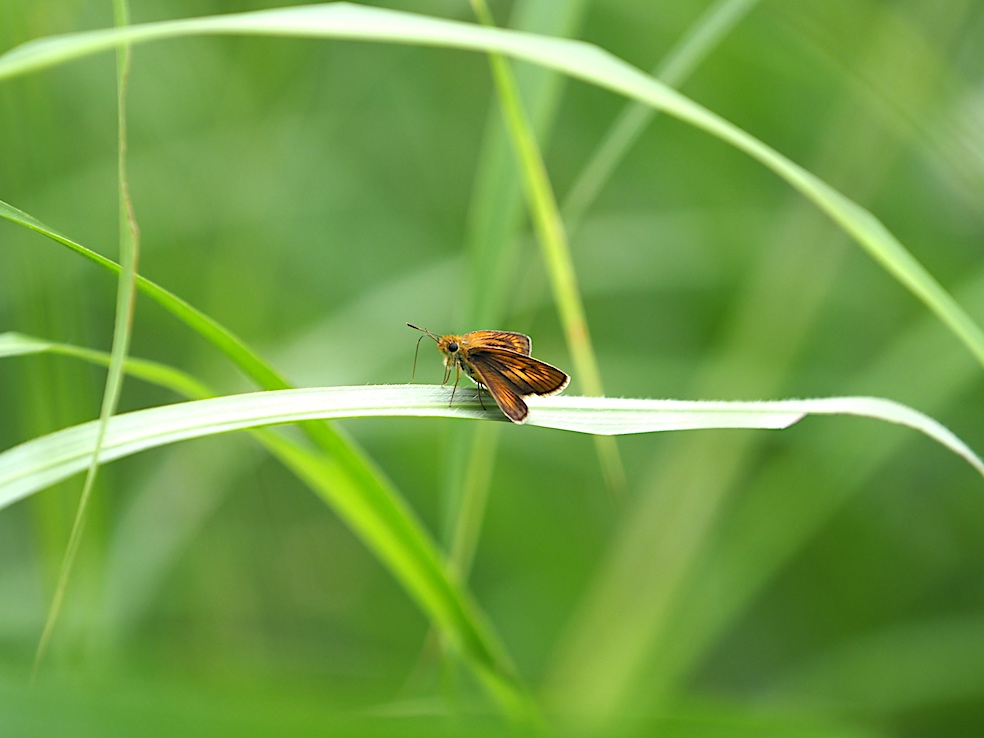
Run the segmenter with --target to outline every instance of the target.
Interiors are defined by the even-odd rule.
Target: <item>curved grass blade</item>
[[[604,136],[588,162],[578,174],[565,199],[562,208],[564,219],[570,229],[575,229],[615,169],[657,114],[655,109],[639,101],[625,106]],[[651,74],[669,87],[678,88],[743,18],[758,4],[760,0],[716,0],[699,18]]]
[[[174,294],[141,275],[136,274],[136,287],[221,351],[247,375],[265,389],[286,389],[292,387],[278,372],[263,361],[244,341],[213,319]],[[376,495],[398,498],[398,494],[354,443],[325,423],[301,423],[301,428],[324,452],[345,460],[347,474],[345,484],[355,480],[373,489]],[[32,216],[0,200],[0,216],[24,226],[69,248],[114,274],[120,274],[120,265],[59,233]],[[87,350],[73,349],[76,356]]]
[[[808,494],[792,501],[787,494],[790,489],[806,490],[814,474],[809,463],[768,465],[749,478],[745,493],[728,509],[684,587],[675,597],[676,604],[665,626],[656,632],[648,659],[655,669],[636,672],[635,681],[644,680],[652,695],[673,691],[668,685],[685,683],[723,633],[739,619],[802,547],[850,501],[863,490],[877,469],[884,468],[906,442],[904,434],[865,434],[860,442],[846,443],[843,434],[833,424],[826,424],[809,438],[809,455],[840,471],[825,478],[823,495]],[[850,389],[860,393],[876,388],[888,388],[915,397],[921,407],[951,407],[972,392],[980,379],[973,364],[966,361],[963,352],[931,316],[922,314],[867,366],[858,367]],[[984,272],[961,287],[960,295],[972,309],[984,309]],[[914,365],[927,355],[935,358],[913,394],[910,375],[898,372],[898,366]],[[603,669],[607,664],[595,662],[583,666],[584,671]],[[605,648],[610,651],[618,647],[606,642]]]
[[[85,527],[85,521],[100,462],[100,452],[109,419],[117,410],[125,374],[124,367],[129,351],[136,297],[135,279],[139,257],[139,231],[133,210],[127,177],[127,147],[126,102],[131,57],[130,44],[124,44],[116,48],[117,94],[117,123],[118,127],[117,150],[119,209],[119,241],[121,265],[118,281],[112,348],[99,416],[99,429],[86,475],[43,629],[37,645],[30,679],[35,680],[42,664],[61,611]],[[126,0],[114,0],[114,17],[117,28],[125,28],[130,20]]]
[[[526,238],[522,216],[526,206],[518,171],[509,152],[511,144],[499,110],[489,110],[468,212],[464,251],[468,275],[462,326],[503,325],[503,307],[510,298],[515,309],[517,266]],[[444,487],[446,531],[445,538],[451,568],[465,582],[480,535],[496,459],[500,425],[478,424],[463,428],[449,439]],[[567,79],[553,71],[532,65],[516,67],[515,76],[521,99],[527,104],[530,122],[539,140],[549,140],[556,121],[561,90]],[[587,0],[523,0],[512,12],[509,25],[524,31],[568,38],[576,34],[587,7]],[[522,322],[511,327],[525,332]]]
[[[604,394],[597,358],[591,341],[588,323],[564,226],[545,164],[531,124],[519,94],[515,78],[506,58],[491,52],[489,59],[507,130],[517,158],[526,196],[528,209],[552,289],[555,302],[580,385],[587,394],[600,396]],[[598,438],[595,443],[604,478],[609,489],[616,495],[622,494],[627,486],[623,464],[614,440]],[[491,14],[484,0],[471,0],[474,11],[484,26],[494,27]]]
[[[167,365],[128,356],[124,364],[125,371],[128,375],[170,390],[183,397],[194,399],[202,399],[215,396],[215,392],[189,374]],[[110,355],[104,352],[67,344],[49,341],[14,332],[0,333],[0,358],[5,358],[37,354],[48,353],[76,358],[98,365],[108,367],[110,363]]]
[[[583,42],[537,36],[495,28],[489,28],[391,10],[333,3],[143,24],[117,30],[107,29],[35,40],[22,45],[0,56],[0,80],[130,43],[194,35],[231,34],[324,37],[429,45],[499,53],[537,63],[647,104],[723,140],[764,164],[814,203],[932,311],[966,346],[984,366],[984,331],[874,215],[764,143],[661,82],[599,48]]]
[[[195,308],[178,296],[143,276],[136,274],[137,288],[221,351],[249,377],[264,389],[285,389],[291,386],[279,373],[265,362],[241,339],[209,316]],[[120,265],[113,261],[65,236],[34,217],[5,202],[0,201],[0,217],[21,225],[65,246],[110,272],[116,274],[120,273]]]
[[[114,416],[109,423],[104,448],[106,462],[179,441],[234,431],[319,419],[382,417],[447,417],[506,420],[497,410],[482,410],[476,390],[457,390],[454,406],[449,406],[450,388],[426,385],[377,385],[286,390],[225,396],[151,408]],[[912,427],[963,458],[984,477],[984,461],[943,425],[911,408],[889,400],[867,397],[829,398],[764,402],[721,402],[560,396],[549,398],[529,398],[529,425],[606,435],[631,434],[675,430],[735,428],[784,429],[809,414],[856,415]],[[0,453],[0,509],[84,469],[92,450],[98,421],[92,421],[37,438]]]
[[[329,457],[309,449],[288,438],[257,426],[249,432],[269,451],[325,501],[388,568],[474,672],[507,714],[521,722],[537,722],[535,707],[514,674],[514,668],[468,592],[452,578],[436,546],[410,508],[399,498],[351,475],[352,460],[335,455]],[[83,430],[79,436],[90,450],[79,455],[57,440],[48,446],[48,435],[17,447],[29,447],[26,457],[15,454],[14,465],[21,465],[20,472],[8,468],[8,473],[21,479],[12,489],[20,489],[19,499],[29,493],[23,485],[32,476],[23,463],[54,464],[49,473],[70,455],[68,476],[84,469],[92,452],[92,442],[99,439],[99,420],[75,427]],[[0,334],[0,357],[12,357],[46,352],[74,357],[109,367],[110,354],[11,333]],[[128,358],[125,364],[127,374],[197,397],[213,397],[210,389],[182,371],[159,363]],[[116,416],[107,427],[109,437],[103,437],[102,463],[119,458],[115,432]],[[185,421],[198,412],[186,403],[156,408],[139,413],[186,407]],[[140,423],[146,431],[152,432],[152,426]]]
[[[514,229],[510,196],[517,184],[497,166],[505,154],[500,145],[479,166],[481,171],[476,220],[482,225],[473,234],[472,285],[491,288],[471,291],[468,325],[497,324],[497,320],[477,316],[498,314],[489,306],[493,301],[487,294],[501,288],[494,275],[489,286],[489,276],[497,273],[496,265],[512,264],[511,250],[503,260],[502,253],[511,239],[506,233]],[[488,469],[493,462],[498,439],[497,426],[479,425],[474,434],[458,433],[452,438],[458,453],[452,455],[452,489],[460,491],[450,553],[453,569],[464,573],[468,571],[480,527],[487,495]],[[626,105],[574,182],[561,208],[561,214],[568,233],[575,229],[612,173],[656,113],[651,107],[635,101]],[[670,86],[678,87],[745,16],[758,4],[758,0],[715,0],[652,73]],[[542,109],[532,106],[530,116],[535,130],[542,130]],[[521,95],[520,99],[532,99],[534,106],[550,93],[540,92]],[[538,32],[567,37],[563,23],[557,29],[545,29]],[[464,458],[467,445],[467,462],[454,460]],[[516,75],[518,81],[523,70],[519,69]],[[498,236],[487,236],[493,230]]]

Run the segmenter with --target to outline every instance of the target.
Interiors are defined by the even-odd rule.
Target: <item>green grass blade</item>
[[[853,443],[845,443],[841,430],[827,423],[809,438],[809,457],[839,470],[819,484],[824,494],[801,494],[798,500],[789,498],[789,489],[808,490],[815,473],[809,462],[769,464],[748,478],[747,491],[729,505],[727,515],[716,523],[714,535],[703,548],[699,562],[687,576],[686,589],[677,592],[668,627],[656,629],[647,657],[648,666],[635,677],[647,684],[650,694],[658,694],[687,681],[714,646],[794,558],[850,500],[874,488],[871,477],[900,457],[900,449],[907,441],[905,434],[875,434],[872,429]],[[909,396],[921,406],[937,410],[959,404],[979,381],[977,370],[947,332],[929,314],[923,314],[907,330],[900,332],[870,365],[857,367],[850,390],[861,395],[876,389]],[[962,286],[959,295],[973,311],[984,309],[984,273]],[[911,378],[897,367],[919,364],[926,355],[935,358],[915,390],[911,385]],[[585,670],[605,668],[602,663],[581,664]]]
[[[247,375],[263,388],[269,390],[288,389],[292,386],[273,368],[266,363],[241,339],[219,323],[164,288],[138,274],[136,278],[137,287],[223,353]],[[304,423],[301,428],[324,452],[342,455],[350,461],[350,475],[392,495],[397,494],[388,482],[375,469],[363,453],[355,449],[353,443],[331,427],[322,423]],[[0,200],[0,216],[26,227],[64,245],[112,273],[120,273],[119,265],[59,233],[32,216]]]
[[[505,298],[516,294],[513,277],[517,273],[517,253],[521,240],[519,230],[524,191],[518,175],[526,170],[521,160],[518,168],[510,165],[509,149],[517,151],[516,132],[508,125],[503,132],[501,113],[490,121],[484,147],[479,179],[473,203],[468,249],[470,281],[467,324],[475,326],[500,324]],[[481,424],[454,436],[446,485],[449,504],[448,546],[450,566],[460,581],[467,581],[485,514],[501,428],[496,425]],[[515,77],[508,75],[513,107],[523,106],[519,88],[523,87],[530,105],[529,118],[525,120],[530,138],[535,141],[534,129],[543,134],[553,123],[559,80],[548,70],[526,68],[525,86]],[[547,33],[565,36],[583,10],[584,2],[545,3],[541,1],[521,6],[530,15],[548,16],[549,20],[540,19]],[[500,98],[504,95],[498,70],[506,63],[498,55],[490,55],[490,62]],[[491,15],[484,4],[473,2],[473,10],[491,26]]]
[[[119,239],[121,266],[118,281],[112,348],[100,412],[98,433],[92,454],[44,626],[36,648],[32,669],[32,680],[36,678],[42,664],[61,611],[83,534],[92,491],[98,473],[100,451],[109,419],[117,409],[122,389],[132,329],[136,290],[135,279],[139,254],[139,234],[130,199],[127,175],[127,158],[126,97],[131,56],[129,44],[117,47],[117,113],[118,133],[117,144],[119,204]],[[128,25],[128,11],[126,0],[114,0],[114,13],[116,26],[123,29]]]
[[[289,389],[287,381],[256,354],[240,339],[217,322],[164,288],[137,274],[138,288],[219,349],[249,376],[266,389]],[[302,429],[325,451],[337,461],[331,465],[331,474],[324,474],[316,490],[323,497],[330,481],[341,489],[350,489],[356,483],[362,486],[365,494],[390,499],[390,506],[401,507],[399,495],[360,450],[348,439],[323,422],[301,423]],[[23,211],[0,201],[0,216],[29,228],[62,244],[111,272],[119,273],[119,265],[59,233]],[[511,698],[506,676],[494,680],[487,665],[476,669],[487,686],[494,687],[494,695],[507,709],[522,716],[530,711],[524,706],[525,700],[517,691]],[[53,351],[89,359],[93,356],[86,349],[53,347]],[[187,383],[173,375],[163,384],[177,390],[183,383],[188,390]],[[160,370],[137,362],[137,366],[151,374],[157,374]],[[448,632],[450,642],[459,644],[468,640]],[[4,338],[7,350],[13,350],[13,333]],[[465,659],[475,665],[474,655],[463,650]],[[4,356],[4,343],[0,341],[0,356]],[[41,350],[40,344],[34,343],[34,351]],[[419,600],[418,593],[411,591],[411,595]]]
[[[332,458],[322,460],[326,470],[319,479],[316,491],[324,497],[332,483],[341,491],[359,488],[364,495],[380,500],[388,500],[386,505],[391,511],[403,509],[399,494],[356,446],[336,430],[321,422],[305,422],[300,426]],[[137,287],[222,351],[246,373],[267,389],[286,389],[290,386],[276,371],[268,366],[241,340],[217,322],[168,291],[143,277],[137,275]],[[473,667],[501,705],[518,719],[526,721],[531,710],[518,687],[511,687],[505,660],[491,666],[481,661],[480,655],[464,650],[461,654]],[[35,218],[5,203],[0,202],[0,216],[29,228],[66,246],[112,272],[119,273],[119,265],[47,227]],[[449,641],[458,645],[470,643],[474,639],[448,632]],[[61,348],[59,352],[88,358],[88,350]],[[8,335],[5,339],[7,352],[15,351],[15,340]],[[290,456],[304,462],[306,469],[313,463],[305,457]],[[369,538],[369,544],[378,556],[382,550]],[[502,652],[502,648],[487,646],[482,652]],[[412,597],[427,604],[416,591],[410,590]],[[406,525],[419,528],[419,523],[414,519]],[[4,355],[4,343],[0,342],[0,356]],[[448,624],[437,621],[443,630]],[[36,342],[33,351],[42,350]],[[394,575],[400,576],[400,571],[393,569]],[[407,587],[414,583],[402,580]],[[473,625],[472,632],[478,632]]]
[[[564,220],[572,230],[576,227],[620,162],[625,158],[632,146],[657,114],[653,108],[639,101],[625,106],[603,138],[601,143],[576,178],[562,206]],[[758,4],[759,0],[717,0],[702,15],[693,26],[651,74],[670,87],[679,87],[742,19]]]
[[[806,170],[757,139],[664,84],[601,49],[585,43],[482,27],[395,11],[335,3],[145,24],[117,30],[108,29],[36,40],[20,46],[0,56],[0,80],[131,43],[193,35],[232,34],[325,37],[443,46],[504,54],[543,65],[639,101],[716,136],[758,160],[807,197],[862,246],[883,267],[933,311],[984,365],[984,332],[929,273],[873,215]]]
[[[170,390],[186,398],[202,399],[216,395],[212,390],[192,376],[171,366],[128,356],[124,364],[125,371],[128,375]],[[0,334],[0,358],[24,356],[35,354],[48,353],[76,358],[98,365],[108,367],[110,363],[110,355],[104,352],[62,343],[53,342],[13,332]]]
[[[554,299],[573,359],[575,375],[582,389],[590,395],[604,396],[600,370],[590,336],[587,319],[562,219],[541,152],[518,91],[515,79],[506,59],[494,52],[489,58],[500,104],[502,108],[507,130],[517,157],[529,211],[552,289]],[[596,447],[607,486],[616,494],[623,493],[627,485],[620,456],[615,441],[597,438]],[[492,26],[491,14],[483,0],[471,0],[476,13],[484,25]]]
[[[428,385],[379,385],[285,390],[225,396],[146,409],[115,416],[109,422],[104,449],[106,462],[149,449],[194,438],[279,424],[322,419],[382,417],[447,417],[506,420],[496,409],[483,410],[476,390],[457,390],[454,406],[449,406],[451,388]],[[961,457],[984,476],[984,462],[956,436],[938,422],[906,406],[885,399],[860,397],[752,402],[720,402],[563,396],[550,398],[529,398],[529,425],[603,435],[630,434],[677,430],[733,428],[782,429],[810,414],[856,415],[907,426],[923,433]],[[0,454],[0,509],[84,469],[91,454],[99,422],[92,421],[25,442]]]
[[[512,145],[502,123],[501,111],[492,109],[488,117],[469,211],[465,250],[468,274],[463,327],[499,326],[527,332],[520,323],[508,326],[504,323],[505,306],[517,298],[516,274],[523,274],[517,261],[526,244],[523,188],[510,150]],[[501,426],[481,424],[461,429],[450,438],[443,495],[447,503],[445,539],[452,568],[464,582],[467,577],[483,523]],[[516,86],[527,107],[532,127],[540,141],[549,139],[555,119],[564,77],[548,69],[527,65],[516,68]],[[524,31],[563,37],[574,35],[587,4],[586,0],[526,0],[514,7],[510,23]]]
[[[221,351],[248,376],[263,388],[269,390],[288,389],[292,386],[279,373],[260,358],[244,341],[213,319],[166,289],[138,274],[136,278],[137,288]],[[303,423],[301,428],[321,449],[330,454],[336,454],[348,460],[350,475],[375,488],[380,493],[398,496],[390,484],[373,466],[366,456],[348,439],[325,423]],[[0,200],[0,216],[24,226],[69,248],[112,273],[120,273],[119,265],[50,228],[32,216]]]
[[[525,234],[523,190],[511,151],[512,145],[503,124],[500,110],[490,110],[480,154],[473,197],[469,207],[466,247],[468,266],[468,292],[463,324],[476,327],[500,325],[507,302],[516,294],[515,276],[520,270],[518,261]],[[526,105],[533,129],[540,140],[549,140],[554,124],[564,77],[552,70],[526,65],[516,69],[516,81],[520,96]],[[553,36],[566,37],[574,34],[587,0],[527,0],[513,11],[520,30]]]
[[[577,380],[589,395],[603,395],[600,373],[590,339],[586,317],[563,225],[542,156],[526,112],[520,99],[513,74],[506,61],[500,54],[490,54],[490,60],[497,92],[511,141],[518,159],[528,207],[553,290],[554,297],[576,368]],[[473,5],[484,23],[492,23],[487,8],[480,0],[474,0]]]
[[[264,389],[283,389],[291,387],[287,380],[266,363],[241,339],[212,318],[195,308],[173,293],[137,273],[136,278],[137,288],[205,339],[223,353],[249,377]],[[116,274],[120,273],[120,265],[96,252],[63,235],[34,217],[5,202],[0,201],[0,217],[28,228],[65,246],[110,272]]]
[[[260,443],[334,509],[371,550],[384,563],[495,698],[505,712],[520,722],[536,721],[535,709],[514,675],[513,667],[473,600],[450,574],[437,548],[411,509],[396,495],[351,473],[359,461],[339,453],[327,457],[282,436],[256,426],[251,432]],[[109,354],[13,333],[0,334],[0,358],[47,353],[76,357],[106,367],[112,362]],[[211,397],[211,390],[180,370],[158,363],[128,358],[124,365],[128,374],[182,392],[186,390],[197,397]],[[108,447],[118,445],[112,432],[108,441],[98,420],[76,427],[86,429],[82,435],[103,444],[102,462],[118,458]],[[64,447],[57,441],[49,447],[43,440],[42,440],[40,453],[63,458]],[[68,454],[84,468],[88,455]],[[29,451],[28,456],[44,466],[48,462]],[[20,485],[28,479],[22,466]],[[161,411],[182,405],[156,407]]]
[[[403,584],[454,649],[471,668],[507,716],[520,723],[537,723],[537,708],[517,680],[512,666],[504,650],[498,643],[477,606],[450,574],[433,542],[408,506],[397,498],[377,493],[375,487],[354,483],[344,469],[344,461],[322,456],[273,434],[263,441],[268,449],[325,500]]]

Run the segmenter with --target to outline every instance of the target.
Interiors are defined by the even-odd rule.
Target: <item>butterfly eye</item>
[[[458,351],[459,347],[457,343],[458,342],[452,342],[450,343],[449,343],[447,348],[450,353],[454,353]]]

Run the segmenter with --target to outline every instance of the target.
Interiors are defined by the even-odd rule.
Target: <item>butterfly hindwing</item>
[[[553,395],[564,389],[570,378],[562,371],[529,356],[510,351],[492,350],[471,351],[469,358],[479,383],[486,386],[501,409],[514,422],[521,423],[526,421],[528,409],[522,398],[526,395]]]
[[[481,367],[476,365],[475,369],[479,377],[479,382],[486,387],[504,414],[513,422],[521,424],[526,421],[528,414],[528,408],[521,395],[511,383],[501,375],[493,372],[483,371]]]

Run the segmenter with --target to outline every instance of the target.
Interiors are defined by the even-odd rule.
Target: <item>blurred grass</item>
[[[134,215],[127,174],[127,88],[131,56],[129,44],[116,48],[118,217],[120,260],[112,347],[100,411],[98,432],[91,455],[81,493],[43,629],[38,641],[32,666],[32,684],[42,666],[61,612],[80,546],[91,501],[91,494],[99,469],[101,449],[110,419],[118,409],[132,332],[139,253],[139,228]],[[115,28],[123,28],[129,24],[129,10],[126,0],[113,0]]]
[[[609,507],[586,439],[535,429],[505,429],[489,479],[489,507],[474,565],[473,587],[525,679],[549,692],[573,663],[587,688],[617,685],[610,718],[672,716],[680,734],[713,734],[708,718],[733,727],[763,705],[796,710],[807,700],[816,719],[793,721],[800,734],[914,733],[979,732],[984,723],[979,675],[953,661],[971,654],[982,612],[980,482],[926,445],[881,426],[847,432],[827,419],[802,426],[789,438],[735,435],[626,440],[621,446],[632,493],[624,511]],[[460,258],[481,130],[492,96],[483,58],[454,52],[332,42],[214,38],[140,46],[135,55],[130,106],[131,182],[144,238],[141,270],[275,358],[276,369],[318,385],[398,381],[408,376],[412,351],[403,321],[448,323],[467,281]],[[779,182],[735,152],[668,120],[656,120],[587,212],[572,245],[606,387],[613,394],[747,399],[863,392],[893,397],[938,417],[978,450],[982,447],[980,366],[908,296]],[[52,651],[52,681],[129,686],[145,716],[180,702],[159,685],[253,697],[246,722],[255,726],[306,694],[326,700],[330,714],[386,705],[407,715],[418,696],[444,698],[421,709],[433,719],[474,706],[466,684],[406,682],[427,626],[384,572],[291,479],[259,460],[222,462],[214,444],[211,453],[153,454],[110,466],[68,609],[65,640]],[[688,81],[685,93],[779,149],[874,212],[979,317],[982,172],[980,3],[761,3]],[[115,242],[112,67],[99,57],[0,84],[0,197],[110,256]],[[110,282],[19,228],[0,221],[0,328],[107,349],[113,320]],[[0,639],[4,671],[23,674],[40,626],[51,558],[59,558],[74,490],[52,490],[0,517]],[[2,447],[96,416],[99,378],[55,359],[39,356],[0,363]],[[446,448],[461,423],[407,420],[346,424],[430,528],[437,529]],[[706,7],[678,2],[589,4],[577,34],[646,69],[677,42]],[[116,648],[91,635],[113,615],[104,604],[104,555],[117,567],[132,552],[114,534],[136,522],[137,539],[168,525],[188,527]],[[575,82],[565,86],[545,158],[555,187],[565,193],[622,102]],[[133,350],[173,364],[226,391],[244,388],[204,342],[186,337],[157,307],[138,304]],[[48,7],[12,0],[1,10],[0,49],[45,35],[110,25],[108,6],[83,0]],[[846,706],[844,685],[893,673],[891,641],[900,660],[969,675],[959,687],[875,695]],[[522,295],[502,301],[502,328],[531,319],[538,356],[557,362],[563,350],[552,307]],[[135,22],[243,9],[217,3],[137,9]],[[167,402],[159,390],[127,385],[121,401],[124,410]],[[635,654],[628,671],[603,665],[618,638]],[[405,2],[403,9],[466,17],[464,7]],[[14,706],[4,716],[54,720],[57,708],[32,711]],[[158,500],[175,518],[130,515]],[[579,692],[554,692],[555,710],[572,710]],[[221,700],[195,702],[190,715],[214,712]],[[82,686],[82,704],[104,705],[105,698]],[[651,542],[680,541],[656,559]],[[520,277],[540,267],[528,263],[506,270]]]
[[[453,581],[428,535],[391,485],[367,460],[362,450],[328,425],[312,420],[302,420],[297,424],[320,449],[316,452],[278,435],[261,432],[256,436],[268,451],[329,504],[405,586],[408,592],[432,619],[435,626],[480,679],[505,713],[521,723],[534,718],[536,712],[515,677],[513,666],[469,596]],[[3,334],[5,356],[51,351],[105,364],[111,372],[115,366],[156,381],[166,388],[187,390],[191,398],[214,393],[181,371],[151,362],[128,362],[124,356],[120,365],[116,350],[110,357],[68,345],[48,343],[14,334]],[[38,675],[58,620],[78,550],[98,458],[102,457],[109,416],[102,414],[92,446],[83,490],[32,667],[32,682]],[[194,331],[217,340],[213,343],[245,371],[255,367],[261,379],[272,378],[272,388],[284,389],[287,383],[227,330],[147,279],[133,281]],[[125,269],[66,238],[33,218],[0,201],[0,215],[64,245],[126,279]],[[47,486],[59,481],[49,473],[66,454],[66,448],[50,433],[46,438],[56,442],[24,458],[40,460]],[[27,479],[26,468],[13,470],[14,486]],[[124,314],[126,331],[130,326],[129,309]],[[105,458],[114,458],[114,452],[106,450]],[[134,277],[132,260],[128,277]],[[121,386],[121,376],[114,385]]]

